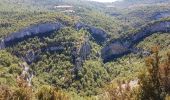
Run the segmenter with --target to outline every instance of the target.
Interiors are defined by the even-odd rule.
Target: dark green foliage
[[[16,81],[15,79],[17,75],[20,75],[22,70],[21,66],[19,66],[19,61],[20,63],[19,59],[9,53],[4,50],[1,50],[0,53],[0,68],[1,66],[0,71],[0,77],[1,75],[0,80],[0,84],[3,85],[16,86]]]
[[[110,81],[110,80],[109,76],[107,72],[103,66],[101,62],[102,61],[87,60],[84,64],[82,69],[79,70],[76,77],[75,78],[71,86],[77,89],[77,91],[81,93],[81,95],[96,95],[99,91],[98,87],[103,87],[106,82]],[[81,90],[83,91],[78,91]]]
[[[17,63],[19,60],[15,57],[14,57],[9,53],[3,50],[4,51],[0,51],[0,65],[5,67],[9,67],[13,64]]]
[[[49,100],[47,99],[53,100],[57,99],[61,100],[66,99],[80,100],[85,99],[85,100],[92,99],[91,96],[95,95],[95,99],[99,97],[100,93],[106,95],[102,88],[108,83],[123,80],[129,80],[136,79],[140,71],[147,68],[143,67],[144,63],[143,56],[136,54],[131,54],[110,62],[104,64],[101,57],[101,49],[115,38],[123,37],[127,37],[128,35],[136,32],[136,28],[140,29],[142,25],[150,23],[152,21],[159,20],[159,13],[167,13],[169,9],[169,5],[163,5],[161,6],[152,4],[152,6],[142,5],[147,1],[133,1],[137,3],[136,8],[133,4],[132,8],[128,8],[122,9],[111,7],[113,5],[109,3],[104,4],[80,0],[61,0],[63,1],[55,0],[0,0],[0,40],[11,33],[16,32],[32,25],[40,24],[46,22],[54,22],[58,21],[64,25],[65,27],[56,32],[52,32],[52,34],[44,37],[36,36],[17,43],[14,45],[9,47],[4,50],[0,50],[0,85],[4,86],[4,88],[0,87],[0,90],[5,90],[0,93],[4,95],[9,95],[9,98],[5,98],[5,100],[12,99],[15,97],[15,99],[26,100],[32,99]],[[164,34],[156,34],[147,38],[137,46],[145,49],[146,50],[157,43],[161,44],[162,49],[160,54],[162,54],[169,49],[169,32]],[[74,25],[79,22],[82,22],[90,26],[104,30],[109,35],[107,40],[103,40],[107,43],[97,44],[94,38],[96,34],[93,36],[85,30],[75,30]],[[29,72],[35,74],[31,82],[33,88],[29,88],[18,86],[16,81],[17,77],[21,75],[23,69],[20,65],[27,59],[30,60],[29,64],[30,68]],[[156,79],[150,80],[151,78],[146,77],[146,84],[154,91],[159,90],[159,85]],[[67,5],[74,7],[70,9],[55,9],[56,5]],[[79,58],[80,63],[76,65],[77,61],[72,59],[73,51],[75,51],[76,57],[74,58]],[[135,94],[125,93],[119,98],[135,96]],[[169,88],[165,79],[162,84],[166,87],[165,92],[168,92]],[[114,92],[115,88],[109,87],[109,91],[110,93]],[[73,10],[73,13],[62,12],[66,10]],[[156,22],[169,21],[168,18]],[[55,50],[57,47],[61,47],[60,51]],[[158,78],[154,74],[152,78]],[[148,82],[155,83],[150,85]],[[145,32],[145,29],[141,30]],[[69,95],[65,93],[65,90]],[[3,85],[7,85],[7,87]]]

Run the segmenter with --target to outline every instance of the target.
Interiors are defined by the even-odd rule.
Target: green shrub
[[[65,93],[57,89],[50,86],[44,85],[44,87],[43,85],[39,91],[38,89],[38,92],[36,94],[37,99],[40,100],[69,100],[69,96]]]

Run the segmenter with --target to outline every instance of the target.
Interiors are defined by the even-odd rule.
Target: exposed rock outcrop
[[[90,54],[91,52],[91,46],[89,42],[84,42],[84,43],[80,49],[80,50],[79,54],[82,60],[86,60]]]
[[[165,18],[170,17],[170,11],[166,11],[162,12],[154,12],[156,13],[152,14],[151,19],[158,20],[162,18]]]
[[[89,31],[94,39],[95,39],[96,42],[100,44],[104,43],[107,39],[108,37],[107,33],[101,29],[93,27],[91,27],[90,26]]]
[[[153,34],[153,33],[162,32],[170,32],[170,21],[160,21],[158,22],[153,23],[146,25],[148,26],[143,27],[135,33],[126,37],[122,37],[112,41],[112,42],[104,47],[101,52],[101,55],[104,62],[107,62],[119,57],[120,57],[131,52],[134,46],[145,38]],[[49,22],[46,23],[43,23],[35,25],[33,25],[27,28],[21,30],[17,32],[13,33],[9,35],[0,42],[0,49],[2,49],[6,47],[11,46],[21,41],[37,36],[39,37],[48,36],[54,32],[55,31],[57,31],[65,26],[58,22],[51,23]],[[105,42],[108,38],[108,34],[104,31],[102,29],[96,28],[82,23],[78,23],[74,25],[77,30],[83,29],[82,28],[88,31],[95,40],[97,43],[101,44]],[[77,66],[82,65],[82,62],[84,62],[90,54],[91,47],[88,41],[86,40],[79,50],[73,49],[71,53],[72,57],[72,62]],[[45,51],[52,52],[57,52],[59,53],[63,51],[65,46],[61,45],[55,45],[51,46],[48,46],[44,48],[42,48],[38,49],[42,52],[47,52]],[[27,62],[30,63],[34,61],[38,58],[36,52],[36,51],[32,52],[28,52],[28,53],[25,58],[28,59]]]
[[[26,85],[30,87],[31,85],[32,87],[32,78],[34,77],[33,73],[30,69],[30,68],[26,62],[21,63],[19,64],[23,69],[23,70],[21,74],[18,78],[17,76],[17,80],[23,79],[28,83]]]
[[[28,51],[28,53],[24,56],[26,57],[23,57],[25,62],[28,62],[26,63],[31,64],[32,62],[36,62],[38,60],[39,56],[37,50],[36,52],[34,51]]]
[[[41,49],[42,52],[51,52],[51,53],[55,52],[60,53],[64,51],[65,50],[64,46],[60,45],[51,45],[53,46],[48,46],[44,48]]]
[[[91,26],[81,23],[77,23],[75,26],[76,29],[81,30],[79,29],[84,29],[88,31],[90,33],[97,43],[101,44],[105,42],[108,38],[108,34],[103,30],[102,29]]]
[[[3,39],[1,42],[0,40],[0,50],[5,48],[5,44]]]
[[[89,42],[87,41],[85,41],[82,45],[79,51],[77,48],[74,48],[71,55],[72,55],[72,62],[75,66],[75,70],[80,70],[83,65],[83,61],[84,63],[85,59],[86,61],[91,52],[91,46]]]
[[[109,15],[116,17],[120,16],[122,14],[118,13],[112,13]]]
[[[36,25],[32,25],[24,29],[22,29],[17,32],[12,33],[4,38],[5,39],[1,40],[0,45],[0,49],[5,49],[3,48],[8,47],[18,43],[19,42],[26,40],[29,38],[32,38],[36,36],[40,37],[47,36],[51,35],[54,31],[57,31],[64,27],[64,25],[58,22],[48,22],[44,23],[41,23]],[[97,43],[101,44],[107,40],[108,36],[106,32],[101,29],[97,28],[87,25],[86,25],[82,23],[77,23],[75,26],[76,29],[79,30],[82,28],[85,29],[90,32],[92,36],[95,40]]]
[[[6,47],[10,46],[22,41],[27,39],[30,38],[37,36],[41,37],[45,36],[49,36],[52,32],[57,31],[63,27],[63,25],[61,23],[57,22],[52,23],[48,22],[39,24],[35,25],[32,25],[27,28],[21,30],[17,32],[15,32],[9,35],[3,39],[3,42],[1,42],[0,47],[2,49]]]
[[[89,42],[88,43],[88,39],[86,39],[82,45],[79,51],[78,48],[74,48],[72,51],[71,58],[72,56],[72,62],[74,65],[75,66],[73,70],[75,74],[76,75],[77,75],[79,70],[81,70],[82,67],[85,60],[87,60],[91,52],[91,46]]]
[[[149,24],[148,25],[144,27],[139,30],[134,34],[124,38],[120,38],[115,40],[110,44],[109,44],[103,48],[101,52],[102,56],[104,62],[107,62],[119,57],[123,56],[129,53],[130,53],[134,46],[147,37],[153,34],[153,33],[162,32],[170,32],[170,21],[160,21],[162,22],[157,22]]]
[[[44,52],[57,53],[61,53],[65,50],[64,46],[60,45],[48,45],[48,46],[40,48],[39,50],[35,51],[28,51],[28,52],[25,56],[24,58],[23,56],[24,60],[25,61],[29,64],[30,64],[37,61],[41,58],[39,53]]]
[[[51,23],[49,22],[46,23],[43,23],[35,25],[32,25],[26,28],[13,33],[4,38],[0,43],[0,49],[2,49],[16,44],[29,38],[32,38],[36,36],[41,37],[45,36],[49,36],[55,31],[57,31],[65,26],[58,22]],[[27,54],[23,57],[18,53],[17,52],[15,53],[18,57],[22,57],[28,64],[32,64],[31,63],[36,61],[41,57],[37,56],[40,54],[37,52],[48,52],[52,53],[55,52],[60,53],[64,51],[65,50],[65,46],[60,44],[59,46],[58,43],[54,43],[54,45],[49,45],[45,47],[39,48],[38,50],[34,51],[27,51]],[[87,57],[90,53],[91,47],[89,43],[89,42],[86,41],[82,46],[79,51],[78,54],[79,57],[77,57],[74,53],[75,52],[71,52],[73,53],[75,57],[74,60],[78,60],[78,58],[81,60],[78,62],[81,62],[87,58]],[[100,32],[100,30],[93,28],[89,30],[94,33]],[[81,29],[82,27],[82,26],[77,26],[77,29]],[[77,62],[77,61],[73,61],[75,65]],[[101,34],[103,33],[98,33]],[[76,52],[77,54],[77,51]]]
[[[118,58],[129,53],[130,53],[130,52],[129,48],[125,47],[122,43],[118,42],[114,42],[116,43],[113,43],[109,45],[104,47],[101,52],[102,55],[101,55],[103,59],[104,62],[107,62],[113,59]]]

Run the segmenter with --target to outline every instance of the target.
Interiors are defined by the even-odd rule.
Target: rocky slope
[[[111,60],[122,56],[131,52],[131,51],[134,47],[137,44],[145,38],[153,34],[153,33],[162,32],[170,32],[170,22],[168,21],[159,21],[147,25],[144,27],[143,27],[133,34],[128,36],[129,37],[122,37],[118,39],[112,40],[112,42],[113,43],[109,44],[102,49],[101,54],[102,57],[104,62],[111,61]],[[2,40],[0,47],[2,49],[13,45],[17,43],[32,37],[39,36],[39,37],[48,36],[55,31],[59,31],[58,30],[65,26],[60,23],[42,23],[40,24],[31,26],[25,29],[23,29],[18,32],[13,33],[8,36]],[[102,30],[85,24],[80,23],[76,23],[78,24],[75,24],[75,28],[79,30],[81,29],[85,29],[86,30],[90,33],[97,43],[101,44],[105,42],[108,38],[108,36],[106,32]],[[90,53],[90,48],[91,48],[87,40],[86,40],[80,49],[82,53],[80,53],[82,59],[86,59],[87,55],[91,54]],[[58,47],[56,43],[56,46],[48,46],[41,49],[39,50],[44,51],[56,51],[60,52],[60,51],[64,50],[64,46],[63,48],[62,45],[58,45]],[[33,60],[35,59],[32,53],[28,53],[29,58]],[[74,64],[76,61],[75,62],[76,54],[74,58],[73,56]],[[30,60],[29,63],[31,62]]]
[[[6,72],[0,70],[0,83],[7,84],[11,87],[17,87],[17,83],[14,81],[17,76],[27,76],[23,78],[28,84],[32,86],[33,92],[38,91],[44,85],[53,86],[67,92],[72,96],[72,93],[81,97],[86,100],[85,95],[89,98],[94,95],[102,94],[103,88],[112,82],[134,80],[138,77],[139,73],[144,69],[144,54],[149,54],[148,49],[156,44],[161,44],[161,47],[166,49],[161,49],[161,53],[165,53],[169,48],[170,19],[168,19],[170,12],[168,1],[162,0],[155,1],[151,0],[129,0],[120,2],[120,5],[124,4],[124,7],[118,7],[111,3],[105,4],[80,0],[64,0],[60,1],[56,0],[1,0],[0,3],[0,26],[0,67],[5,68]],[[56,7],[71,7],[71,13],[64,12]],[[137,85],[137,81],[129,81],[133,85]],[[78,96],[75,100],[82,100]],[[66,9],[70,11],[70,8]]]
[[[154,33],[161,32],[163,33],[170,32],[170,21],[165,21],[159,22],[160,21],[156,22],[155,22],[146,26],[142,28],[132,35],[131,35],[127,37],[122,37],[118,39],[114,40],[113,41],[113,42],[102,49],[102,57],[105,63],[106,62],[107,62],[119,57],[120,57],[127,54],[131,52],[131,51],[135,46],[137,44],[144,39],[149,36],[153,34]]]

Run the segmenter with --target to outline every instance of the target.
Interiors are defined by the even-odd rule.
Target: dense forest
[[[102,3],[85,0],[0,0],[0,99],[3,100],[170,100],[170,38],[170,11],[169,0],[124,0],[111,3]]]

